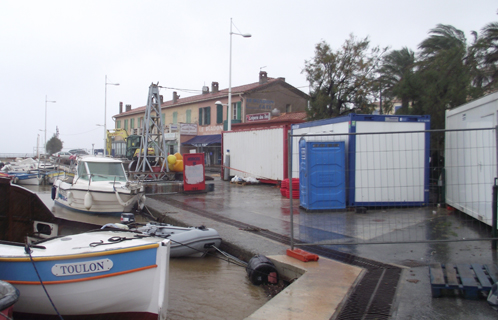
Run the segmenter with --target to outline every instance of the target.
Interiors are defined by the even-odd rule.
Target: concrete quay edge
[[[253,233],[245,231],[229,225],[172,206],[148,196],[147,207],[162,222],[180,226],[195,226],[204,225],[217,230],[222,238],[222,244],[220,249],[244,261],[248,261],[256,254],[265,255],[274,263],[280,275],[288,279],[297,279],[246,319],[250,320],[269,319],[329,319],[339,312],[356,285],[361,279],[365,273],[365,269],[322,257],[318,261],[304,262],[285,255],[289,246],[270,240]]]

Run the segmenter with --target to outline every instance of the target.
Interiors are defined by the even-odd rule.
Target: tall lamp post
[[[45,125],[44,136],[45,142],[44,147],[45,151],[45,155],[47,155],[47,104],[48,102],[52,103],[56,103],[56,101],[51,101],[47,100],[47,96],[46,94],[45,101]]]
[[[232,32],[232,27],[233,23],[232,22],[232,17],[230,20],[230,48],[229,69],[229,85],[228,100],[228,104],[227,125],[227,131],[231,131],[231,120],[232,114],[231,107],[232,109],[231,99],[232,95],[231,94],[232,89],[231,86],[231,75],[232,55],[232,35],[239,35],[246,38],[251,37],[251,34],[246,34],[236,33]]]
[[[107,85],[110,85],[119,86],[119,83],[108,83],[107,80],[107,74],[105,77],[105,104],[104,123],[104,158],[106,155],[106,142],[107,138],[106,119],[106,113],[107,95]]]

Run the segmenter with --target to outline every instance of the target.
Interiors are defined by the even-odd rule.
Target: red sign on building
[[[270,120],[271,118],[270,112],[266,112],[268,113],[262,113],[252,114],[246,115],[246,122],[255,121],[259,121]]]

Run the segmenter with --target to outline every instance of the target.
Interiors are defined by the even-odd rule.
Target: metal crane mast
[[[142,133],[139,152],[135,172],[135,176],[140,176],[140,173],[149,173],[153,171],[152,166],[156,165],[161,167],[160,174],[153,174],[157,179],[161,179],[165,176],[164,169],[166,167],[166,172],[170,172],[166,161],[167,153],[166,144],[164,138],[164,127],[161,118],[161,99],[159,93],[159,85],[152,83],[149,87],[149,91],[143,124],[142,125]],[[155,148],[155,155],[152,157],[148,155],[149,146]]]

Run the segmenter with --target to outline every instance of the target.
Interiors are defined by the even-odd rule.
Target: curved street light
[[[230,20],[230,48],[229,69],[229,85],[228,100],[228,104],[227,125],[227,131],[231,131],[231,116],[232,118],[231,105],[231,75],[232,55],[232,35],[239,35],[245,38],[251,37],[251,34],[245,34],[232,32],[232,27],[233,23],[232,22],[232,17]]]
[[[106,156],[106,142],[107,138],[106,119],[106,113],[107,95],[107,85],[110,85],[119,86],[119,83],[108,83],[107,80],[107,74],[105,77],[105,104],[104,123],[104,156]]]
[[[47,96],[46,94],[45,101],[45,130],[44,137],[45,141],[44,143],[45,155],[47,155],[47,103],[56,103],[56,101],[51,101],[47,100]]]

